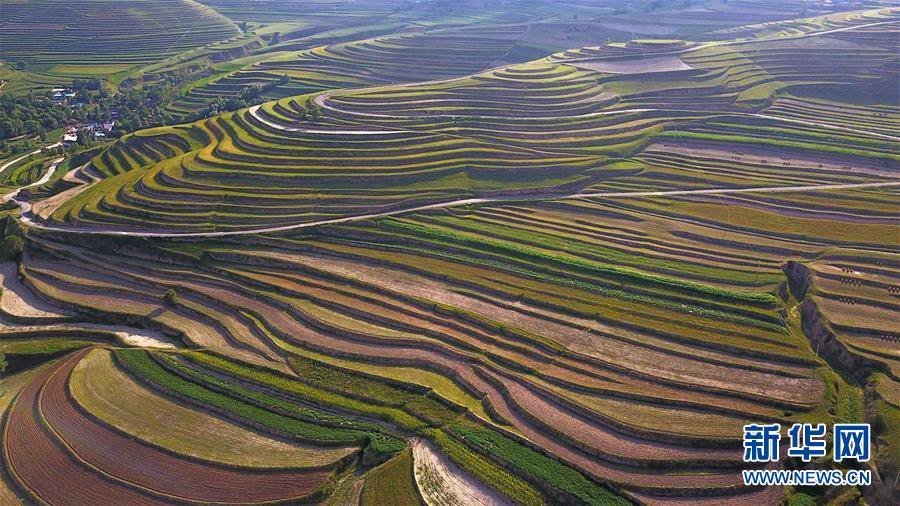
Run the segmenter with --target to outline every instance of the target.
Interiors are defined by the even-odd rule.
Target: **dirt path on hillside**
[[[54,160],[47,172],[37,181],[1,196],[0,197],[0,202],[5,202],[15,197],[22,189],[43,184],[49,180],[59,163],[63,161],[63,157]],[[22,155],[3,164],[0,168],[0,174],[9,167],[18,162],[30,156],[36,155],[41,153],[43,149],[51,149],[62,145],[58,142]]]
[[[88,164],[85,164],[66,173],[62,178],[66,182],[74,183],[75,186],[32,204],[31,209],[32,213],[44,219],[46,219],[61,206],[66,202],[89,188],[92,183],[98,181],[98,179],[86,173],[82,172],[92,179],[91,183],[87,183],[79,179],[76,175]]]
[[[480,482],[460,468],[447,457],[436,449],[433,444],[420,438],[411,439],[414,461],[414,477],[419,490],[428,506],[503,506],[512,504],[509,500],[488,486]]]

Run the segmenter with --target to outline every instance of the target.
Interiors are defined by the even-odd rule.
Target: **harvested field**
[[[94,504],[105,501],[114,501],[121,504],[148,505],[166,503],[163,499],[139,492],[122,484],[107,481],[83,467],[59,444],[58,440],[44,429],[44,424],[37,409],[40,392],[44,384],[66,367],[74,365],[81,353],[53,365],[36,374],[29,384],[25,386],[11,407],[5,424],[3,441],[5,461],[8,467],[8,471],[15,481],[32,499],[58,504],[75,502]],[[70,486],[59,486],[66,483]]]
[[[574,65],[578,68],[609,74],[639,74],[663,72],[674,72],[694,69],[677,57],[650,57],[627,60],[615,60],[578,62]]]
[[[65,319],[70,316],[64,309],[52,306],[37,297],[18,281],[17,276],[18,265],[9,261],[0,266],[0,284],[2,284],[2,291],[0,291],[0,312],[13,318],[30,319]]]
[[[50,365],[46,364],[23,371],[16,374],[6,374],[0,382],[0,408],[5,414],[16,398],[20,391],[32,381],[34,377]],[[21,501],[25,498],[17,488],[8,472],[4,472],[2,481],[0,481],[0,502],[7,504],[14,504]]]

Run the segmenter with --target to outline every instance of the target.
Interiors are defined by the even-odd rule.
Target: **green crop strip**
[[[388,504],[396,506],[424,506],[423,502],[419,497],[413,473],[413,456],[411,450],[407,449],[393,459],[374,470],[369,474],[365,482],[360,503],[361,506],[375,506]]]
[[[255,367],[240,364],[204,353],[192,352],[182,355],[186,360],[225,374],[282,391],[312,403],[320,403],[390,421],[407,430],[416,431],[421,430],[427,426],[423,421],[400,409],[366,402],[320,389],[273,372],[269,372]],[[205,381],[211,377],[180,364],[190,374],[197,374]],[[233,384],[219,380],[229,388]],[[177,360],[172,362],[178,364]]]
[[[538,506],[548,504],[551,500],[535,487],[521,478],[511,473],[493,461],[472,450],[452,437],[439,430],[430,434],[431,439],[437,444],[441,451],[445,454],[455,463],[484,483],[488,484],[501,493],[518,504],[525,506]]]
[[[538,224],[510,224],[503,221],[504,216],[490,216],[482,218],[476,214],[475,219],[438,217],[429,216],[428,220],[439,226],[462,229],[475,234],[495,235],[500,240],[527,242],[534,246],[549,249],[563,250],[581,256],[588,256],[605,259],[609,262],[636,269],[645,268],[650,270],[659,269],[681,274],[716,280],[724,279],[739,284],[754,284],[759,285],[779,283],[783,279],[783,275],[763,274],[758,271],[751,272],[720,267],[714,267],[686,261],[658,257],[651,254],[636,254],[632,251],[612,247],[578,238],[567,240],[568,235],[556,235],[553,231],[549,232],[537,231]],[[424,222],[423,218],[416,219]]]
[[[510,264],[487,259],[478,259],[431,249],[402,245],[390,245],[383,242],[378,243],[365,241],[337,239],[332,239],[336,242],[376,249],[398,251],[423,254],[438,258],[445,259],[457,262],[489,267],[504,271],[598,294],[607,297],[621,299],[626,301],[652,305],[665,309],[740,324],[744,324],[777,332],[784,333],[785,329],[781,325],[752,318],[697,306],[666,301],[658,298],[626,292],[621,290],[602,288],[594,284],[584,282],[573,279],[535,271]]]
[[[775,305],[779,300],[772,294],[734,291],[671,278],[648,274],[620,267],[602,264],[577,258],[565,257],[490,239],[478,237],[470,234],[463,234],[426,226],[390,219],[385,222],[390,226],[428,237],[447,240],[481,247],[499,252],[560,264],[588,272],[619,277],[635,281],[659,285],[737,301]]]
[[[316,389],[280,375],[267,372],[263,370],[245,366],[210,355],[194,352],[184,355],[188,362],[192,362],[226,374],[239,380],[243,380],[289,394],[305,402],[317,405],[322,404],[346,411],[363,414],[392,422],[407,430],[421,430],[426,424],[405,412],[394,408],[375,405]],[[186,363],[170,358],[160,356],[160,360],[165,360],[180,372],[195,377],[204,382],[215,385],[244,398],[256,401],[265,398],[267,404],[305,416],[308,408],[272,395],[241,386],[189,367]],[[310,409],[313,420],[321,420],[326,423],[341,425],[345,423],[345,417]],[[365,422],[359,422],[371,430],[380,430],[379,426]]]
[[[392,436],[372,430],[365,430],[359,422],[309,409],[206,376],[201,376],[174,360],[159,356],[168,365],[200,381],[213,380],[214,384],[230,394],[247,395],[262,404],[302,416],[344,426],[345,428],[328,427],[300,420],[279,414],[222,393],[216,392],[167,371],[146,352],[139,350],[116,350],[115,355],[118,362],[137,375],[148,379],[165,389],[207,405],[226,411],[252,423],[257,423],[283,433],[293,434],[307,441],[337,444],[367,444],[374,453],[387,456],[405,448],[405,442]]]
[[[890,148],[892,142],[882,139],[875,139],[859,136],[855,137],[847,134],[840,134],[838,130],[830,130],[825,133],[803,130],[794,130],[787,128],[781,128],[768,126],[761,126],[749,124],[717,122],[708,122],[704,126],[719,128],[729,130],[740,130],[754,134],[766,135],[777,134],[782,134],[807,138],[811,140],[820,140],[824,143],[834,144],[837,141],[860,145],[859,144],[869,145],[875,147],[885,147]],[[754,138],[761,138],[755,135]]]
[[[470,446],[503,462],[507,466],[524,475],[545,483],[574,497],[585,504],[601,506],[628,505],[629,501],[585,477],[582,473],[523,445],[490,429],[479,428],[463,424],[453,424],[448,427],[449,431]]]
[[[457,413],[434,399],[371,378],[330,367],[319,361],[297,355],[288,357],[289,366],[300,376],[301,381],[321,389],[341,392],[351,396],[363,396],[371,401],[390,406],[402,407],[418,417],[438,426],[448,423],[457,417]]]

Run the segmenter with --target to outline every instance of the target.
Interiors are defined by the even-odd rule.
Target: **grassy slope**
[[[406,449],[395,457],[371,472],[365,482],[360,502],[361,506],[375,506],[389,504],[400,506],[420,506],[424,504],[419,495],[413,475],[413,461],[411,449]]]

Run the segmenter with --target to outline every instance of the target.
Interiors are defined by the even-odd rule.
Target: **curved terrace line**
[[[900,20],[896,19],[889,20],[835,28],[817,32],[813,32],[769,38],[738,40],[710,42],[681,50],[676,52],[690,52],[710,47],[715,47],[736,45],[752,43],[770,42],[779,41],[800,39],[826,35],[887,24],[898,23]]]
[[[529,196],[489,197],[463,199],[399,209],[376,213],[372,213],[308,222],[251,229],[210,232],[149,232],[95,228],[50,226],[32,221],[29,204],[21,203],[23,211],[19,221],[33,228],[57,232],[93,235],[118,236],[153,238],[193,238],[234,236],[272,233],[303,229],[326,225],[340,224],[399,215],[414,212],[470,205],[515,202],[525,202],[589,198],[613,198],[662,197],[692,195],[713,195],[743,193],[770,193],[862,189],[900,186],[900,181],[846,184],[736,188],[715,188],[692,190],[646,191],[634,192],[584,192],[565,194],[537,194]]]
[[[665,51],[654,52],[652,56],[658,56],[688,53],[712,47],[720,47],[745,44],[773,42],[778,42],[788,40],[794,40],[814,37],[831,35],[831,34],[888,24],[899,23],[900,19],[889,19],[889,20],[874,22],[863,24],[846,26],[820,31],[816,31],[798,34],[775,36],[768,38],[714,41],[702,43],[693,46]],[[576,62],[585,60],[596,59],[596,56],[588,56],[580,58],[576,57],[564,58],[560,58],[552,61],[558,63]]]
[[[654,56],[686,53],[710,47],[790,40],[816,37],[888,24],[900,23],[898,19],[842,27],[821,31],[763,39],[711,42],[669,52],[654,53]],[[727,114],[743,117],[750,117],[823,128],[872,136],[900,142],[900,137],[865,130],[758,113],[731,112]],[[327,103],[327,100],[343,90],[338,89],[321,93],[313,97],[313,103],[322,108],[343,114],[361,117],[388,119],[412,119],[418,117],[410,115],[367,113],[339,108]],[[343,132],[339,131],[307,129],[288,127],[266,120],[258,115],[259,106],[254,106],[249,112],[256,119],[271,127],[288,132],[345,134],[350,135],[382,135],[398,133],[398,130],[364,130]],[[620,114],[666,111],[671,112],[675,111],[657,108],[630,108],[556,117],[554,118],[586,118]],[[456,77],[365,88],[363,89],[400,88],[445,84],[468,79],[470,75]],[[485,119],[531,119],[527,117],[468,114],[464,116]],[[554,63],[578,62],[593,57],[550,60]],[[480,71],[484,73],[507,69],[509,64]],[[428,117],[438,117],[455,118],[461,115],[447,114],[435,114]],[[697,111],[676,111],[677,112],[699,112]],[[555,119],[548,115],[547,119]]]
[[[403,130],[337,130],[315,129],[296,127],[289,127],[269,120],[259,114],[260,105],[255,105],[248,109],[249,115],[258,121],[274,129],[285,132],[314,134],[337,135],[390,135],[403,132]]]
[[[830,129],[883,138],[894,141],[900,141],[900,137],[886,134],[825,123],[815,122],[760,113],[745,113],[734,111],[715,114],[764,119],[789,123]],[[390,119],[418,119],[422,116],[411,115],[368,113],[340,108],[328,103],[327,100],[340,90],[336,90],[317,95],[313,100],[316,105],[324,109],[342,114],[367,118]],[[613,115],[618,114],[627,114],[647,112],[668,112],[701,113],[706,112],[683,109],[643,108],[628,108],[600,111],[582,114],[559,116],[542,116],[541,119],[579,119]],[[427,118],[453,118],[465,116],[470,118],[489,119],[524,120],[531,119],[531,116],[491,115],[467,114],[463,115],[455,114],[432,114]],[[278,126],[271,122],[265,123],[274,128],[289,131],[294,131],[288,127]],[[257,106],[250,114],[259,119],[256,115]],[[420,86],[425,83],[413,83]],[[398,133],[395,129],[389,133]]]

